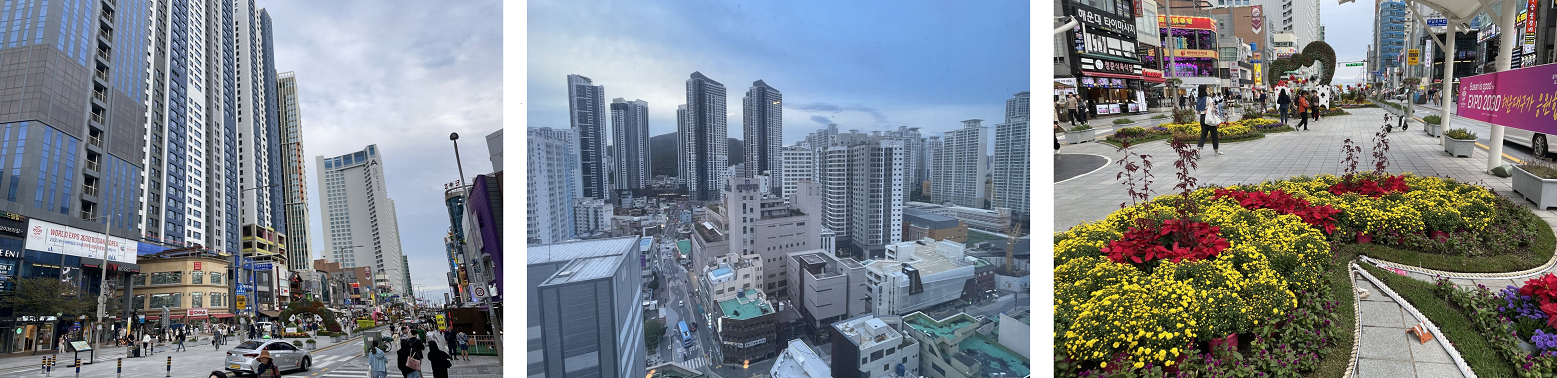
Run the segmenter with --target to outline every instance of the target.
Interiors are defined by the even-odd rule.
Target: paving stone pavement
[[[1361,335],[1359,339],[1357,366],[1354,377],[1463,377],[1445,348],[1434,339],[1422,344],[1414,335],[1405,331],[1420,322],[1392,298],[1384,294],[1366,278],[1358,277],[1354,282],[1357,288],[1366,290],[1371,294],[1358,302],[1361,324]]]
[[[1310,130],[1270,134],[1259,140],[1229,143],[1221,145],[1222,156],[1216,156],[1207,151],[1199,161],[1195,173],[1201,185],[1228,185],[1259,182],[1303,175],[1341,174],[1345,171],[1343,141],[1350,138],[1361,150],[1358,171],[1372,171],[1373,134],[1383,125],[1384,110],[1376,108],[1347,109],[1350,115],[1327,117],[1318,121],[1310,121]],[[1389,135],[1390,149],[1387,153],[1390,172],[1449,177],[1465,182],[1482,184],[1496,191],[1521,198],[1512,192],[1510,179],[1497,177],[1485,172],[1486,151],[1478,149],[1470,158],[1449,156],[1438,143],[1438,138],[1427,136],[1418,125],[1406,131],[1397,130]],[[1081,223],[1102,219],[1129,200],[1125,187],[1114,177],[1123,169],[1117,165],[1111,165],[1097,171],[1055,185],[1055,232],[1062,231]],[[1166,142],[1152,142],[1134,147],[1137,153],[1151,156],[1154,164],[1153,195],[1166,195],[1173,185],[1172,160],[1177,157]],[[1087,153],[1107,156],[1117,161],[1125,155],[1112,146],[1100,142],[1064,146],[1063,153]],[[1547,211],[1537,211],[1544,217],[1557,217]]]

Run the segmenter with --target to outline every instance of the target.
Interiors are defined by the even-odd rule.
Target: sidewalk
[[[1372,136],[1382,126],[1384,111],[1379,108],[1348,109],[1351,115],[1327,117],[1309,124],[1312,131],[1269,134],[1262,139],[1224,144],[1221,150],[1225,156],[1204,154],[1195,173],[1201,185],[1228,185],[1259,182],[1295,176],[1344,173],[1342,144],[1348,138],[1361,148],[1359,170],[1371,170]],[[1400,173],[1408,172],[1430,176],[1447,176],[1466,182],[1483,184],[1501,193],[1512,194],[1510,179],[1496,177],[1484,171],[1487,152],[1479,149],[1469,158],[1454,158],[1444,152],[1436,137],[1428,137],[1418,125],[1409,130],[1390,133],[1389,172]],[[1123,169],[1115,164],[1109,164],[1101,169],[1055,185],[1055,231],[1062,231],[1080,223],[1102,219],[1129,200],[1125,188],[1115,177]],[[1157,167],[1154,196],[1168,194],[1165,190],[1172,187],[1171,161],[1176,155],[1167,143],[1147,143],[1134,148],[1138,153],[1154,156],[1153,163]],[[1123,156],[1114,146],[1098,143],[1085,143],[1066,147],[1066,153],[1089,153],[1117,159]]]
[[[223,355],[244,340],[241,338],[229,337],[226,344],[215,350],[210,343],[210,335],[202,335],[199,342],[186,342],[185,347],[186,351],[174,352],[177,347],[175,344],[167,343],[157,346],[154,353],[148,357],[156,359],[164,359],[168,356],[174,356],[175,360],[188,356]],[[56,356],[55,370],[59,370],[74,363],[76,352],[58,353],[50,353],[33,355],[22,353],[0,356],[0,375],[13,372],[17,369],[28,370],[38,369],[44,356]],[[119,359],[132,360],[127,355],[128,347],[115,347],[112,343],[100,346],[94,363],[100,364],[104,363],[112,365]],[[313,337],[317,342],[316,351],[355,341],[361,337],[361,333],[343,338],[341,342],[331,342],[329,337]],[[89,352],[81,352],[81,358],[85,364],[90,357]],[[308,340],[306,339],[285,339],[289,342],[293,340]]]

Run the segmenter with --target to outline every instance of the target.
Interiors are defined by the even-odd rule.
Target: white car
[[[253,374],[258,373],[254,370],[258,365],[256,359],[262,351],[269,351],[275,365],[284,371],[308,371],[311,366],[311,355],[309,351],[300,349],[282,340],[250,340],[242,343],[226,353],[225,364],[228,371]]]
[[[685,304],[684,300],[680,300],[679,302],[678,300],[678,306],[684,307],[685,305]]]
[[[1531,155],[1537,158],[1545,158],[1552,150],[1554,140],[1548,135],[1511,127],[1505,127],[1505,141],[1531,148]]]

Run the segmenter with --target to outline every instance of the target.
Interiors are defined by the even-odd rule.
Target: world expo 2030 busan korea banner
[[[1540,66],[1460,78],[1460,99],[1457,106],[1457,114],[1462,117],[1547,134],[1557,134],[1557,65]]]
[[[26,242],[26,249],[96,259],[102,258],[104,241],[102,233],[40,221],[33,219],[29,221]],[[137,242],[117,237],[110,237],[108,243],[108,261],[134,264],[137,260]]]

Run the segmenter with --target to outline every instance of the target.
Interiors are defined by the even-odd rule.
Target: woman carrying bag
[[[420,369],[422,364],[421,360],[423,357],[421,351],[412,347],[411,339],[408,338],[401,341],[399,351],[397,352],[398,362],[398,367],[402,373],[404,378],[422,378]]]
[[[436,342],[432,341],[428,341],[428,359],[431,364],[435,378],[448,378],[449,374],[448,370],[452,365],[451,361],[452,357],[438,348]]]
[[[1196,111],[1200,113],[1200,127],[1201,131],[1199,141],[1197,147],[1203,149],[1208,133],[1211,139],[1215,155],[1224,155],[1219,150],[1219,134],[1217,127],[1223,121],[1218,113],[1207,110],[1212,108],[1211,101],[1207,94],[1208,85],[1200,85],[1198,90],[1196,102]]]

